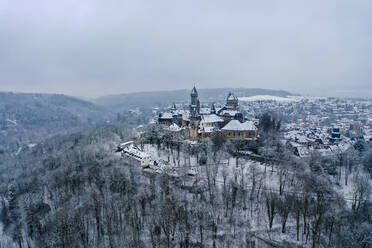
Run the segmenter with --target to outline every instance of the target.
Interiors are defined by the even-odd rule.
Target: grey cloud
[[[372,96],[372,87],[370,82],[372,61],[371,54],[372,35],[368,28],[372,26],[370,12],[372,2],[360,0],[300,1],[127,1],[72,0],[60,1],[37,0],[33,1],[3,0],[0,4],[0,90],[51,92],[90,96],[146,90],[190,88],[196,81],[198,87],[257,87],[287,90],[306,94],[351,95]]]

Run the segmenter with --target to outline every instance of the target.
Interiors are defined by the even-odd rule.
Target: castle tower
[[[200,119],[200,103],[198,99],[198,94],[196,89],[195,86],[194,86],[192,90],[190,95],[191,95],[190,113],[190,118],[195,118]]]
[[[239,109],[238,98],[234,96],[234,94],[230,92],[229,93],[227,97],[226,104],[226,108],[229,109],[233,110],[237,110]]]
[[[200,112],[200,103],[198,99],[198,94],[196,89],[195,86],[194,86],[191,92],[190,116],[190,126],[189,124],[190,138],[192,140],[196,140],[198,137],[199,123],[201,119]]]

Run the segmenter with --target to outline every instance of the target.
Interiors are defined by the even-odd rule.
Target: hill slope
[[[57,134],[81,130],[85,128],[98,126],[111,119],[112,114],[103,108],[88,102],[64,95],[46,94],[5,93],[0,91],[0,152],[15,151],[22,145],[39,141],[47,137]]]

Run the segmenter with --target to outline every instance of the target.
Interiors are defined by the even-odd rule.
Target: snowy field
[[[303,96],[291,96],[283,97],[268,95],[255,95],[257,96],[243,97],[239,97],[239,101],[269,101],[288,102],[298,102],[306,98],[302,97]]]

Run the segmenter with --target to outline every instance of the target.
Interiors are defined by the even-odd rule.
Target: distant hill
[[[104,96],[93,100],[94,103],[109,108],[114,111],[122,111],[127,109],[141,107],[145,108],[155,106],[167,106],[174,102],[176,103],[189,101],[191,89],[184,90],[164,91],[142,92],[124,94]],[[296,95],[289,92],[280,90],[274,90],[254,88],[216,88],[214,89],[198,89],[199,97],[201,101],[217,101],[224,100],[230,91],[239,97],[246,97],[258,95],[269,95],[283,97]]]
[[[110,120],[114,116],[102,107],[97,106],[92,103],[75,98],[63,95],[51,94],[40,94],[10,93],[0,92],[0,152],[15,151],[22,145],[40,141],[45,138],[58,134],[81,130],[86,128],[99,126]]]

